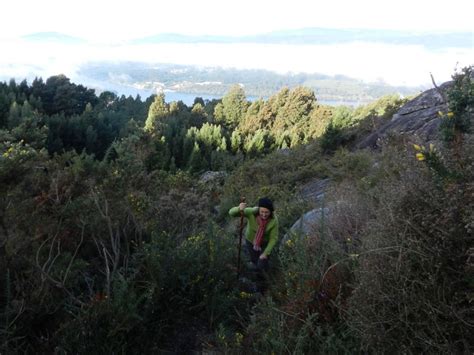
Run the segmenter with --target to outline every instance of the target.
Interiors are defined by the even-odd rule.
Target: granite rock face
[[[435,141],[439,138],[438,133],[438,129],[441,122],[441,118],[437,112],[447,112],[447,106],[445,97],[447,89],[452,85],[451,81],[443,84],[438,88],[434,88],[426,91],[407,103],[402,107],[393,115],[392,119],[383,125],[375,132],[369,135],[355,146],[360,149],[367,148],[376,148],[380,140],[392,133],[399,135],[407,135],[416,137],[423,142],[430,142]]]
[[[391,134],[410,136],[415,138],[415,140],[421,143],[433,142],[439,139],[439,126],[441,122],[440,112],[447,113],[446,92],[453,83],[447,82],[438,87],[425,91],[412,100],[408,102],[396,112],[390,120],[381,126],[374,132],[364,138],[356,144],[356,149],[373,148],[377,148],[383,139]],[[300,195],[303,200],[314,203],[318,207],[307,212],[299,219],[294,224],[290,229],[289,233],[282,238],[285,242],[291,235],[310,236],[316,231],[324,220],[331,216],[334,211],[330,206],[321,206],[326,190],[330,184],[330,179],[315,179],[300,187]]]
[[[326,217],[330,211],[329,208],[316,208],[308,212],[307,212],[291,226],[290,230],[290,234],[307,235],[313,235],[317,229],[320,224],[322,219]]]
[[[300,187],[300,194],[303,199],[315,203],[321,203],[324,198],[326,189],[331,179],[325,178],[327,179],[316,179],[312,180]]]

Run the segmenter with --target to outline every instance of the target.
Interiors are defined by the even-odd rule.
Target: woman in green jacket
[[[229,215],[236,218],[242,214],[247,218],[248,222],[245,235],[246,237],[246,247],[251,261],[259,271],[267,271],[269,267],[268,260],[272,250],[278,239],[278,220],[274,213],[274,209],[272,201],[268,198],[260,198],[257,207],[246,207],[246,203],[242,202],[236,207],[229,209]]]

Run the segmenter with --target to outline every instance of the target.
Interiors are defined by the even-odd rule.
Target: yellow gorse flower
[[[235,339],[237,344],[240,345],[242,342],[244,338],[243,334],[239,332],[236,332],[235,335]]]
[[[417,151],[423,151],[424,149],[425,148],[421,146],[416,144],[413,144],[414,149]]]
[[[239,295],[240,295],[240,298],[251,298],[252,296],[251,294],[243,291],[241,291]]]
[[[419,161],[423,161],[426,160],[426,154],[428,154],[434,153],[437,151],[436,150],[435,146],[431,143],[429,145],[429,149],[428,153],[427,153],[427,149],[423,146],[417,145],[418,144],[413,144],[415,151],[417,151],[416,155],[415,155],[417,160]]]
[[[416,157],[418,161],[422,161],[425,160],[425,155],[422,153],[418,153],[417,152]]]
[[[454,113],[452,112],[448,112],[447,115],[448,118],[452,118],[454,115]]]
[[[3,154],[3,157],[8,157],[14,150],[14,148],[13,147],[9,147]]]

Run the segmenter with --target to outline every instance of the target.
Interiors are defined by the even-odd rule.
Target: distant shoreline
[[[170,91],[164,91],[165,99],[166,103],[181,101],[189,107],[192,107],[196,98],[201,98],[205,101],[220,100],[223,96],[205,94]],[[127,87],[119,91],[118,89],[112,90],[108,89],[119,96],[123,95],[135,97],[140,94],[141,99],[145,100],[152,95],[157,93],[152,90],[138,89]],[[316,97],[318,103],[331,106],[340,106],[342,105],[355,107],[366,104],[369,102],[362,101],[340,100],[323,100]],[[247,96],[247,101],[254,101],[260,98],[256,96]],[[268,97],[261,97],[263,99],[267,101]],[[99,92],[105,91],[104,89]]]

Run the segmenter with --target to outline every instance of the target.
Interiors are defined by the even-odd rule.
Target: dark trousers
[[[263,259],[259,258],[266,246],[267,245],[262,245],[261,251],[257,251],[253,249],[253,244],[246,239],[246,246],[247,252],[251,261],[255,268],[256,287],[258,292],[264,293],[268,287],[267,273],[269,269],[269,258]]]
[[[258,271],[262,271],[267,272],[269,268],[269,264],[268,257],[265,259],[260,259],[260,255],[261,255],[266,246],[267,245],[262,245],[261,250],[257,251],[253,249],[253,244],[247,240],[246,239],[246,244],[247,252],[252,263],[254,264]]]

